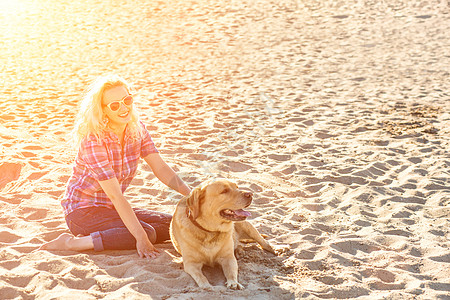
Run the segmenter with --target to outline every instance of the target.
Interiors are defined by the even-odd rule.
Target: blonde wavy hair
[[[92,83],[80,104],[79,110],[75,120],[75,125],[73,131],[74,146],[78,148],[84,138],[93,135],[99,140],[103,137],[108,127],[108,122],[105,122],[106,116],[103,111],[102,101],[104,93],[107,90],[119,86],[124,86],[130,95],[131,93],[131,87],[124,79],[117,75],[110,75],[101,76]],[[131,112],[131,119],[128,125],[128,129],[134,137],[140,137],[142,127],[140,126],[138,113],[134,103]]]

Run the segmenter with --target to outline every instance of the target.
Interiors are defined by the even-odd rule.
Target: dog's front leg
[[[222,266],[223,272],[227,280],[226,284],[227,288],[235,289],[235,290],[245,288],[240,284],[238,282],[238,266],[236,258],[232,254],[231,256],[224,258],[219,259],[218,261],[221,266]]]
[[[204,275],[202,271],[203,264],[201,263],[197,263],[186,261],[183,262],[185,272],[189,274],[195,281],[200,288],[211,288],[211,286],[207,279]]]
[[[276,253],[272,246],[265,240],[252,224],[247,221],[244,221],[240,222],[236,222],[235,225],[235,229],[240,237],[243,233],[244,234],[253,239],[258,243],[260,244],[263,249],[271,253],[276,255]]]

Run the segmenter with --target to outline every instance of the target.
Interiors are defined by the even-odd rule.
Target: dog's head
[[[201,217],[212,222],[235,221],[242,221],[251,216],[250,212],[243,210],[250,205],[252,201],[252,193],[239,190],[237,185],[227,180],[217,180],[217,181],[206,183],[194,189],[187,200],[187,204],[194,220]]]

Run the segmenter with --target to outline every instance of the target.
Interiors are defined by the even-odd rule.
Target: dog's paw
[[[241,290],[245,288],[239,283],[235,281],[231,280],[226,283],[227,288],[229,288],[235,290]]]
[[[238,259],[244,257],[244,254],[245,252],[242,246],[243,245],[238,245],[234,251],[234,252],[236,259]]]
[[[289,245],[278,245],[274,247],[273,246],[274,253],[275,255],[280,256],[287,255],[291,254],[291,249]]]
[[[213,286],[209,284],[202,284],[200,285],[199,283],[198,287],[203,290],[208,291],[212,291],[214,290],[214,286]]]
[[[275,255],[277,255],[276,250],[276,249],[269,244],[265,245],[262,246],[263,250],[264,250]]]

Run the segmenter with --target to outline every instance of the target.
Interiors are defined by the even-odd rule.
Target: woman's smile
[[[124,118],[125,118],[129,115],[129,111],[124,112],[126,113],[119,114],[119,117]]]
[[[112,88],[105,91],[103,97],[103,105],[105,105],[104,112],[110,121],[109,125],[111,126],[125,128],[126,124],[131,120],[131,112],[133,108],[133,104],[128,106],[121,102],[119,109],[115,111],[110,109],[107,105],[112,102],[119,101],[125,97],[129,94],[128,90],[123,86],[119,86]]]

